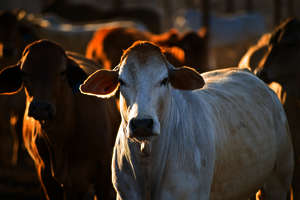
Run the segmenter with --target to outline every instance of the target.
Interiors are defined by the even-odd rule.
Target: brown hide
[[[31,156],[35,162],[44,191],[46,195],[50,199],[71,199],[83,199],[96,194],[98,199],[103,196],[106,199],[113,199],[114,195],[110,175],[110,169],[111,155],[117,129],[120,122],[118,111],[116,108],[114,100],[102,100],[94,97],[82,95],[78,91],[79,84],[88,76],[73,59],[68,58],[64,50],[58,45],[52,42],[45,40],[40,40],[27,46],[23,53],[20,70],[23,78],[23,83],[27,96],[25,113],[24,117],[23,134],[25,146]]]
[[[117,65],[124,50],[131,46],[135,41],[144,40],[153,42],[164,49],[167,58],[173,65],[177,67],[185,65],[195,68],[199,72],[203,72],[208,71],[208,67],[202,63],[206,63],[203,51],[205,50],[203,43],[203,37],[195,32],[189,32],[181,35],[176,31],[172,29],[169,31],[159,35],[152,34],[148,32],[145,32],[132,28],[111,27],[109,28],[99,29],[94,35],[87,47],[86,53],[86,57],[92,59],[100,64],[102,64],[104,68],[111,69]]]
[[[300,69],[299,65],[300,61],[300,21],[294,18],[290,18],[278,26],[271,36],[270,42],[268,45],[268,51],[265,55],[256,71],[257,76],[267,83],[275,82],[279,83],[282,88],[277,90],[277,94],[283,105],[287,115],[291,131],[295,155],[295,168],[293,182],[294,199],[299,200],[300,198]]]

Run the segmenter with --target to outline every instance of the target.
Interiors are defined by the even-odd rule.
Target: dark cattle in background
[[[23,135],[25,146],[35,163],[41,183],[43,187],[45,195],[50,199],[63,199],[64,195],[67,199],[82,199],[91,197],[96,194],[98,199],[113,199],[113,189],[111,184],[110,171],[111,155],[115,137],[119,123],[119,114],[113,100],[106,100],[102,101],[94,97],[84,96],[78,92],[78,85],[89,75],[84,71],[84,67],[77,64],[75,60],[66,55],[65,51],[59,45],[47,40],[41,40],[28,45],[24,51],[20,62],[1,71],[0,78],[0,93],[9,94],[16,93],[24,86],[27,98],[23,126]]]
[[[103,10],[84,4],[71,4],[65,1],[61,0],[55,0],[53,3],[43,10],[43,13],[50,13],[55,14],[73,23],[89,23],[93,21],[106,20],[114,20],[118,19],[133,20],[140,22],[146,25],[149,30],[154,33],[161,33],[161,21],[159,13],[152,9],[148,8],[120,8],[112,10]]]
[[[215,13],[210,13],[209,18],[209,33],[207,34],[209,38],[209,52],[212,58],[210,61],[214,60],[215,63],[210,63],[213,67],[218,68],[230,66],[237,66],[239,60],[249,46],[251,44],[258,39],[261,35],[267,31],[266,21],[265,17],[261,14],[257,12],[253,12],[249,13],[238,13],[234,15],[219,15]],[[189,9],[185,11],[179,11],[177,15],[176,20],[174,20],[174,27],[180,31],[192,30],[197,31],[201,28],[206,26],[205,21],[201,20],[205,13],[200,12],[195,9]]]
[[[103,65],[107,69],[112,68],[118,64],[123,51],[136,41],[143,40],[151,41],[166,49],[166,56],[171,63],[177,66],[187,65],[196,68],[200,72],[208,71],[208,66],[205,65],[206,59],[204,51],[206,50],[204,44],[203,35],[205,35],[205,31],[200,33],[194,32],[189,32],[182,34],[178,33],[177,31],[172,29],[164,33],[156,35],[145,31],[141,31],[133,28],[113,27],[108,28],[99,29],[94,35],[87,47],[86,56],[87,57]],[[170,52],[170,48],[173,48]],[[177,50],[174,49],[175,46]]]
[[[18,58],[27,44],[39,39],[48,39],[56,42],[63,46],[67,51],[72,51],[84,54],[88,43],[95,31],[101,28],[114,25],[124,27],[133,27],[144,30],[145,26],[141,23],[130,21],[121,20],[119,21],[100,22],[92,24],[79,24],[77,25],[69,23],[56,16],[45,16],[28,13],[22,10],[17,11],[2,11],[2,15],[0,12],[0,41],[3,45],[2,64],[6,65],[15,63],[16,57]]]
[[[262,59],[265,55],[267,53],[268,49],[269,42],[271,35],[270,33],[265,33],[267,34],[263,34],[256,44],[249,47],[249,48],[242,58],[241,59],[238,64],[239,68],[247,68],[251,71],[254,72],[255,69],[257,69]]]
[[[289,18],[279,25],[272,34],[268,46],[268,50],[261,62],[260,66],[255,71],[258,77],[259,77],[267,83],[276,82],[280,84],[281,88],[276,91],[279,98],[284,107],[289,122],[295,154],[295,169],[293,181],[294,200],[300,200],[300,103],[300,69],[299,65],[300,61],[300,20],[293,18]]]

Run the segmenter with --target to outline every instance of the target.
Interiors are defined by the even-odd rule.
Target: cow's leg
[[[300,137],[297,135],[300,135],[299,133],[292,135],[294,136],[293,139],[295,154],[295,166],[293,180],[292,184],[294,195],[294,199],[296,200],[300,200],[300,144]]]
[[[273,172],[269,178],[265,183],[262,190],[262,199],[265,200],[285,200],[288,198],[290,191],[291,184],[293,175],[293,169],[294,163],[293,158],[293,154],[292,150],[287,154],[282,154],[281,159],[278,159],[275,165]]]
[[[287,199],[289,191],[285,185],[275,176],[272,176],[264,186],[263,189],[262,196],[261,196],[263,200],[283,200]]]

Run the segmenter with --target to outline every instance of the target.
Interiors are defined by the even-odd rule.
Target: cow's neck
[[[65,141],[67,137],[68,139],[73,131],[74,127],[71,127],[74,125],[73,121],[74,123],[75,109],[74,95],[72,93],[66,92],[65,91],[64,98],[56,103],[56,114],[54,127],[48,130],[45,131],[47,131],[49,136],[53,141],[55,145],[61,145],[66,142]]]
[[[56,107],[56,117],[54,125],[51,129],[45,131],[50,141],[50,146],[51,144],[53,151],[54,149],[53,155],[53,159],[55,159],[55,171],[63,169],[61,168],[66,168],[66,162],[68,159],[68,149],[69,151],[68,144],[70,143],[70,139],[74,133],[76,129],[75,125],[76,125],[75,121],[76,111],[76,104],[74,95],[70,92],[65,92],[64,101],[57,102]]]
[[[141,144],[136,149],[135,156],[138,161],[139,168],[142,173],[142,178],[139,180],[142,182],[145,196],[145,200],[155,199],[158,190],[160,190],[162,183],[161,181],[165,172],[166,164],[168,159],[174,155],[169,155],[169,151],[171,143],[173,135],[176,130],[176,127],[180,126],[180,121],[179,117],[181,112],[175,105],[179,103],[174,101],[176,100],[170,95],[168,102],[164,107],[161,119],[160,118],[161,131],[160,135],[154,138],[151,143],[151,151],[150,156],[143,156],[140,150]],[[180,101],[184,101],[182,98]],[[176,122],[178,124],[172,124]]]

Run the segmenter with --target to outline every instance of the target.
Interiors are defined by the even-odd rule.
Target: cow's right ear
[[[205,84],[205,82],[201,75],[194,69],[189,67],[181,67],[177,68],[169,68],[168,71],[169,76],[169,80],[172,86],[173,87],[177,89],[184,90],[190,90],[201,89]]]
[[[112,70],[106,70],[102,69],[95,72],[88,77],[80,87],[80,89],[81,93],[85,94],[99,97],[104,98],[108,98],[114,95],[118,89],[119,85],[118,76],[119,78],[118,71]]]
[[[20,69],[20,63],[18,63],[18,64],[10,66],[7,67],[0,71],[0,94],[8,94],[6,95],[14,94],[18,92],[22,89],[23,85],[22,77],[22,73]]]

